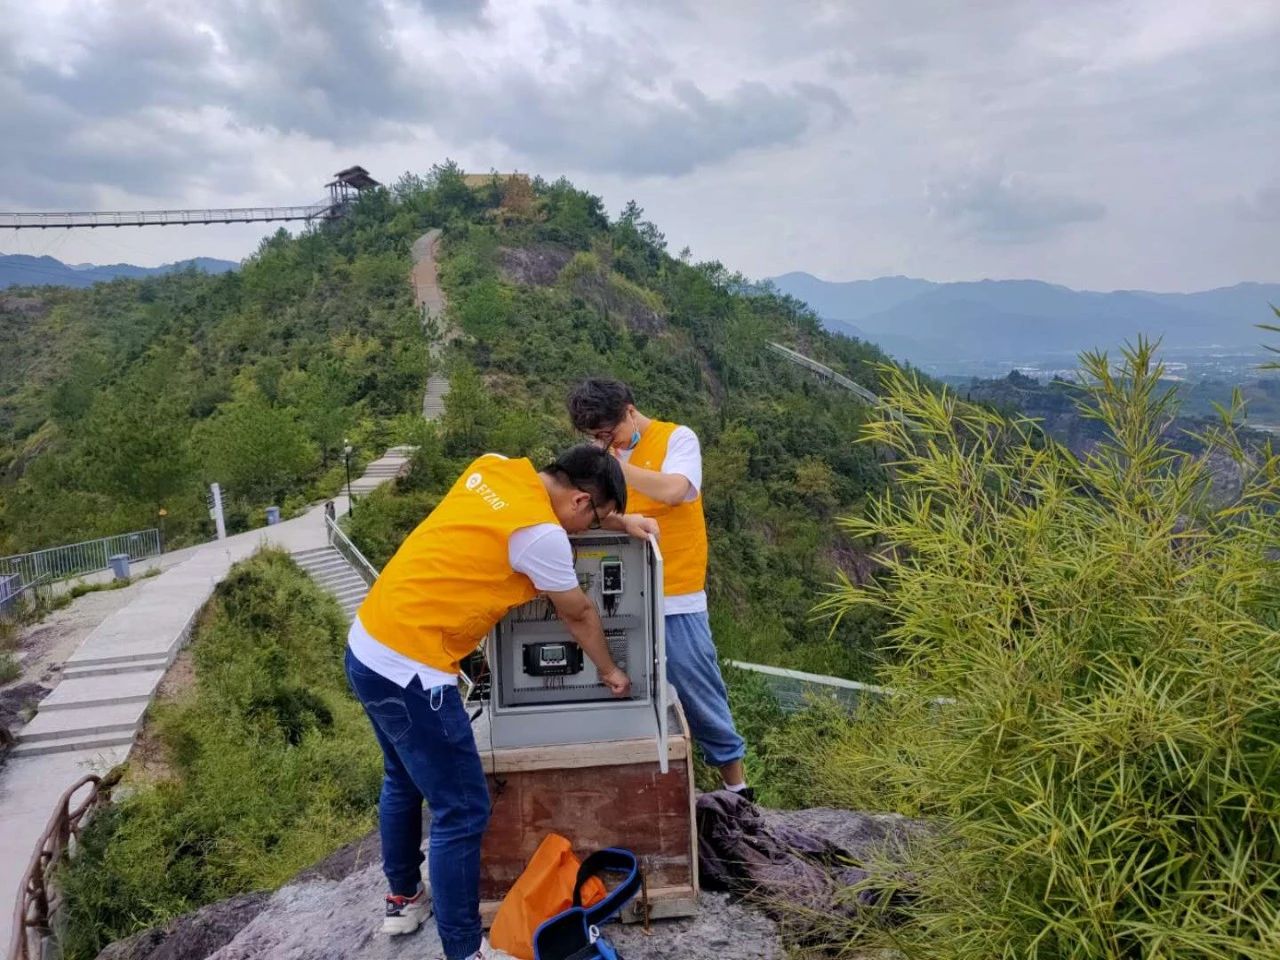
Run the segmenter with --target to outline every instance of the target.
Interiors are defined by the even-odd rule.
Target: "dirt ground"
[[[127,780],[135,783],[154,782],[169,778],[173,772],[167,747],[155,731],[150,711],[130,754]],[[196,678],[193,652],[189,647],[180,652],[168,669],[157,688],[154,700],[154,704],[169,703],[182,700],[194,689]]]

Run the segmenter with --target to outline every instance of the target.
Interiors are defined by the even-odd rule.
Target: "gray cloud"
[[[238,62],[239,74],[222,96],[247,122],[287,132],[298,132],[335,141],[374,132],[384,123],[422,119],[427,101],[424,87],[401,57],[391,38],[395,24],[390,11],[380,0],[312,0],[308,4],[279,3],[258,5],[221,21],[234,59]]]
[[[5,96],[0,104],[0,120],[6,129],[21,131],[4,158],[8,174],[0,182],[0,195],[12,205],[90,203],[100,186],[144,196],[169,196],[220,179],[243,187],[254,182],[254,157],[236,151],[234,126],[339,139],[365,135],[384,123],[416,116],[423,98],[387,41],[393,24],[380,0],[317,0],[306,7],[282,1],[247,6],[213,5],[199,17],[208,29],[192,29],[194,11],[170,4],[141,2],[105,6],[79,26],[75,51],[62,59],[20,60],[12,37],[2,38]],[[457,4],[437,3],[447,18],[457,19]]]
[[[488,5],[487,0],[417,0],[418,7],[445,25],[471,27],[487,27],[491,24],[487,17]]]
[[[1274,244],[1268,242],[1280,199],[1272,161],[1280,145],[1280,9],[1273,0],[1238,0],[1229,19],[1203,5],[1130,0],[1005,0],[949,5],[927,0],[701,2],[686,0],[582,0],[534,5],[522,0],[104,0],[94,4],[36,5],[27,16],[0,21],[0,127],[9,133],[0,163],[0,207],[50,208],[282,200],[348,162],[362,162],[383,179],[452,156],[473,169],[518,167],[554,177],[565,172],[615,207],[634,195],[679,245],[761,276],[796,267],[839,277],[905,272],[944,278],[1030,274],[1090,288],[1211,285],[1274,275]],[[172,236],[155,238],[156,260],[173,259]],[[998,167],[966,167],[955,159],[999,157]],[[214,232],[181,234],[193,254]]]
[[[612,172],[627,175],[679,175],[722,161],[744,151],[796,142],[820,121],[821,115],[843,120],[849,110],[830,88],[798,84],[780,91],[756,82],[742,83],[723,96],[711,97],[691,81],[675,81],[655,95],[605,84],[571,88],[543,83],[525,71],[512,70],[495,88],[473,92],[449,118],[448,128],[469,139],[494,138],[543,163],[589,171]]]
[[[1280,180],[1259,188],[1252,196],[1238,197],[1233,207],[1241,220],[1257,222],[1280,222]]]
[[[6,144],[0,181],[0,199],[6,207],[93,207],[99,185],[108,185],[140,195],[172,193],[206,176],[229,158],[202,131],[170,125],[165,117],[172,102],[159,95],[157,107],[140,107],[130,102],[126,88],[142,89],[147,77],[160,75],[166,69],[139,56],[118,72],[121,88],[109,89],[111,78],[93,66],[82,85],[40,66],[25,71],[17,68],[11,38],[0,38],[0,49],[8,49],[3,58],[11,67],[0,76],[0,128],[16,133]]]
[[[16,196],[46,195],[33,181],[78,183],[84,196],[86,180],[142,194],[169,194],[216,151],[211,137],[174,128],[166,111],[225,110],[232,128],[299,134],[335,143],[403,133],[406,127],[430,127],[463,143],[499,142],[537,164],[641,175],[680,175],[751,149],[794,143],[822,119],[846,120],[849,109],[831,87],[800,80],[777,89],[759,81],[741,82],[717,96],[681,74],[653,37],[612,35],[551,7],[537,11],[545,33],[540,60],[548,69],[567,64],[567,78],[540,76],[532,57],[512,56],[474,74],[441,66],[453,30],[488,30],[487,4],[458,0],[414,0],[413,6],[450,30],[414,58],[397,45],[398,13],[386,0],[320,0],[304,5],[275,0],[253,5],[214,3],[198,12],[207,29],[192,30],[196,10],[155,2],[106,6],[97,18],[85,22],[80,54],[70,63],[43,60],[14,65],[8,72],[15,91],[10,104],[42,100],[62,119],[54,128],[29,115],[9,116],[11,129],[40,126],[47,136],[31,140],[9,162],[26,172]],[[93,129],[113,125],[131,133],[146,151],[124,162],[113,149],[93,150]]]
[[[991,169],[932,178],[927,185],[927,196],[932,217],[955,224],[965,231],[982,238],[1002,242],[1025,242],[1047,238],[1073,223],[1101,220],[1106,215],[1106,207],[1100,203],[1039,188],[1022,175],[1007,175]]]

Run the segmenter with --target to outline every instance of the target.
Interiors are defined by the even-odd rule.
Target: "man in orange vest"
[[[676,689],[694,737],[708,762],[719,768],[725,787],[754,800],[754,793],[746,784],[743,763],[745,744],[734,724],[709,624],[706,593],[707,539],[702,503],[702,461],[698,437],[689,427],[649,418],[637,410],[631,388],[617,380],[588,379],[573,390],[567,402],[572,425],[604,447],[612,449],[623,466],[631,515],[612,518],[605,526],[639,528],[637,514],[657,521],[664,564],[665,630],[668,679]]]
[[[458,690],[460,663],[509,609],[544,593],[615,697],[628,697],[632,682],[611,658],[597,609],[579,586],[568,534],[598,527],[626,509],[627,491],[620,464],[600,448],[582,444],[539,472],[529,461],[487,454],[473,461],[431,513],[405,540],[369,591],[350,629],[346,660],[347,679],[369,717],[384,755],[384,779],[378,808],[384,869],[389,885],[383,931],[392,934],[415,932],[431,911],[420,877],[423,798],[430,808],[429,868],[437,925],[448,960],[480,957],[482,940],[479,904],[480,849],[490,810],[490,799],[468,716]]]

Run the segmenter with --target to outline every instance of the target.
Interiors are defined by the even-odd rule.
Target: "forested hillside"
[[[406,240],[388,228],[377,211],[360,209],[351,219],[293,238],[283,231],[266,239],[241,271],[214,277],[194,271],[143,280],[120,279],[85,290],[15,289],[0,297],[0,554],[153,526],[164,508],[170,543],[208,536],[203,487],[214,479],[227,488],[231,528],[243,528],[269,502],[289,506],[339,484],[335,457],[348,433],[366,456],[408,427],[396,426],[397,415],[417,409],[425,376],[425,348],[405,278]]]
[[[809,611],[840,568],[857,576],[864,565],[831,523],[885,483],[874,450],[854,442],[866,411],[850,398],[820,386],[766,351],[770,338],[797,346],[875,388],[882,355],[869,345],[826,333],[803,304],[756,288],[718,264],[669,255],[662,235],[633,204],[611,223],[599,199],[567,183],[512,181],[471,190],[453,165],[364,196],[347,219],[291,237],[283,231],[267,239],[239,272],[213,277],[193,272],[145,280],[119,280],[86,290],[13,291],[4,298],[0,363],[0,553],[154,525],[165,508],[170,542],[208,537],[203,485],[217,479],[231,495],[233,528],[259,522],[265,504],[294,507],[339,489],[341,439],[349,435],[366,458],[394,441],[421,445],[411,478],[357,510],[355,533],[380,563],[469,458],[488,449],[542,460],[573,441],[562,401],[571,384],[590,374],[614,375],[631,382],[646,413],[690,424],[703,440],[712,556],[710,589],[717,632],[729,654],[827,672],[866,676],[875,625],[850,618],[834,636]],[[461,332],[438,361],[454,384],[442,424],[428,429],[417,414],[428,369],[427,343],[441,328],[423,329],[411,299],[409,246],[424,230],[442,226],[441,280],[450,301],[446,323]]]

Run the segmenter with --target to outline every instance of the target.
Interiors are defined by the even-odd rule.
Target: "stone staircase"
[[[438,375],[429,376],[423,404],[423,418],[429,421],[439,420],[445,412],[445,399],[450,389],[450,383],[448,378]]]
[[[130,745],[138,732],[157,685],[189,635],[200,608],[229,563],[226,559],[214,555],[196,557],[171,569],[163,586],[159,577],[147,583],[138,599],[102,622],[64,664],[58,686],[40,702],[36,716],[18,731],[11,757],[18,758]]]
[[[368,464],[363,475],[351,483],[351,493],[355,496],[365,496],[381,484],[386,483],[400,475],[407,467],[415,448],[407,445],[389,448],[382,456]]]
[[[368,591],[368,585],[342,553],[330,546],[295,551],[291,555],[300,567],[320,586],[337,599],[349,624],[353,621],[358,608]]]
[[[423,315],[424,326],[432,319],[444,325],[446,316],[446,303],[438,282],[438,272],[436,260],[441,231],[433,228],[417,239],[411,249],[414,265],[410,274],[415,291],[415,301]],[[438,421],[444,412],[444,401],[451,387],[447,377],[433,373],[429,378],[423,400],[422,415],[426,421]],[[456,331],[446,326],[437,330],[427,346],[433,366],[437,365],[446,345],[456,337]]]

